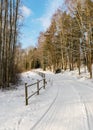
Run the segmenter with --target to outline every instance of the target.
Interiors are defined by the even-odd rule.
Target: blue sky
[[[22,4],[21,11],[23,15],[24,19],[23,17],[23,26],[21,30],[22,35],[20,40],[22,44],[22,48],[26,48],[30,46],[36,45],[37,44],[37,40],[40,32],[43,31],[44,31],[49,27],[51,18],[54,13],[58,7],[62,5],[63,1],[64,0],[22,0]]]

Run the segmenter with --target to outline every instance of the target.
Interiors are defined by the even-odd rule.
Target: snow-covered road
[[[32,97],[30,101],[28,106],[25,106],[24,95],[24,82],[28,82],[29,83],[36,80],[41,78],[36,74],[32,72],[22,73],[22,79],[23,85],[22,85],[16,90],[11,90],[7,92],[0,92],[0,130],[93,130],[93,80],[86,80],[83,78],[78,78],[70,72],[66,72],[62,74],[53,74],[48,72],[46,73],[46,77],[48,81],[47,86],[45,90],[42,89],[39,96],[35,95],[37,96]]]
[[[56,86],[56,90],[58,91],[55,99],[51,106],[49,108],[47,112],[30,130],[93,130],[93,88],[90,86],[89,86],[83,82],[83,83],[74,78],[73,80],[71,76],[71,78],[67,76],[56,75],[54,78],[54,86]]]

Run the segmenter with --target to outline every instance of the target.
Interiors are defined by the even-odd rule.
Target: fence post
[[[27,83],[25,83],[25,105],[28,105],[28,96],[27,87]]]
[[[42,76],[44,77],[43,82],[43,87],[45,90],[45,74]]]
[[[39,80],[37,80],[37,95],[39,95]]]

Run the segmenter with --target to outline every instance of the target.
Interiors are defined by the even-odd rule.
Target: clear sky
[[[26,48],[33,45],[35,46],[37,44],[37,40],[40,32],[43,31],[45,31],[48,27],[50,25],[50,21],[51,17],[60,5],[61,6],[62,6],[63,0],[22,0],[22,4],[21,11],[24,17],[23,22],[23,26],[21,30],[22,35],[20,40],[22,44],[22,48]]]

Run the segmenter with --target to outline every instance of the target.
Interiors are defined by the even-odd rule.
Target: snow
[[[52,74],[54,73],[48,71],[46,72],[43,71],[45,73],[47,81],[46,89],[41,89],[40,92],[40,96],[36,95],[32,97],[29,101],[29,105],[25,106],[25,90],[24,84],[26,83],[30,84],[36,82],[39,78],[39,80],[43,78],[34,72],[29,71],[21,74],[21,81],[20,85],[15,88],[17,89],[13,89],[8,91],[1,91],[0,89],[0,130],[93,130],[93,79],[88,79],[88,75],[86,76],[83,72],[79,77],[77,70],[75,71],[71,71],[71,72],[67,71],[63,73],[57,74]],[[30,93],[32,93],[36,87],[35,85],[33,90],[31,87],[31,91],[29,88]],[[37,70],[41,71],[42,73],[42,70]]]

